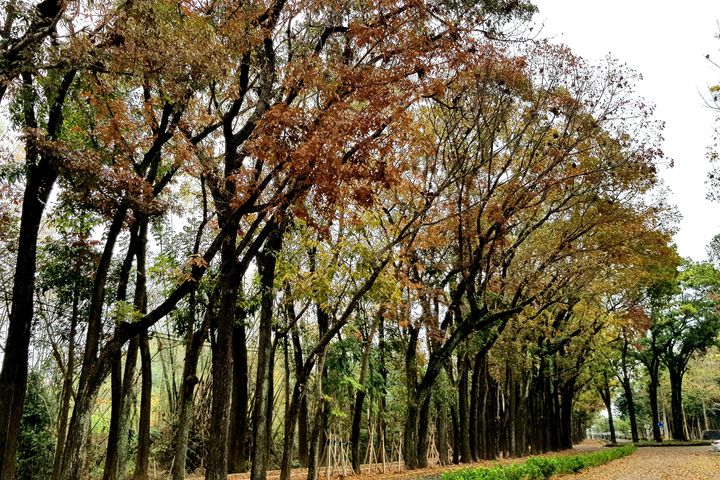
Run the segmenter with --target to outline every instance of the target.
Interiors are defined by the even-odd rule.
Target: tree
[[[680,273],[679,280],[680,293],[663,316],[657,319],[657,325],[652,326],[660,331],[665,345],[660,357],[668,370],[670,378],[673,438],[677,440],[687,440],[686,425],[683,418],[682,385],[692,355],[705,353],[709,347],[717,344],[720,327],[720,317],[717,304],[717,294],[720,287],[720,273],[708,263],[686,263]]]

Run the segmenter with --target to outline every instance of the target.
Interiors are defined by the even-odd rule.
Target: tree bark
[[[62,462],[62,457],[64,449],[70,409],[70,401],[73,394],[73,383],[75,363],[75,339],[79,312],[78,308],[79,304],[79,299],[77,289],[75,289],[73,293],[72,312],[69,339],[68,354],[62,392],[61,403],[59,414],[57,432],[57,439],[54,457],[53,468],[51,480],[60,480],[59,474]]]
[[[141,399],[138,432],[138,442],[136,464],[134,475],[134,480],[147,480],[148,474],[150,447],[150,430],[151,410],[152,384],[151,357],[147,332],[139,336],[139,341],[141,361]]]
[[[213,292],[201,324],[196,332],[189,328],[185,341],[185,357],[177,428],[174,439],[175,451],[175,459],[171,473],[173,480],[184,480],[188,445],[190,416],[192,410],[194,389],[198,382],[197,373],[197,366],[203,342],[207,335],[211,318],[214,316],[215,292]],[[194,315],[194,295],[191,299],[191,315]]]
[[[303,388],[303,393],[300,398],[299,410],[297,419],[298,441],[298,454],[300,467],[308,467],[308,448],[309,444],[308,431],[308,409],[307,396]],[[292,330],[293,354],[295,364],[296,378],[300,378],[303,370],[303,356],[299,333],[297,327],[293,326]]]
[[[657,371],[654,376],[650,371],[650,380],[648,385],[649,397],[651,413],[653,437],[655,442],[660,443],[663,441],[659,424],[660,420],[659,416],[658,401],[657,396],[658,384]]]
[[[470,435],[469,422],[470,418],[468,404],[468,386],[470,373],[469,368],[469,362],[465,353],[458,360],[459,367],[458,382],[458,409],[460,433],[460,463],[472,463],[472,458],[470,444]]]
[[[273,358],[272,325],[274,292],[273,288],[277,255],[282,246],[283,232],[280,228],[269,235],[266,247],[263,252],[258,254],[258,267],[261,279],[261,299],[260,322],[258,333],[258,353],[255,401],[253,415],[253,440],[251,474],[251,480],[265,480],[269,462],[269,435],[272,419],[271,397],[272,393],[272,372]]]
[[[40,156],[32,140],[27,139],[25,149],[26,180],[20,222],[17,253],[7,334],[0,377],[0,480],[13,480],[15,472],[15,460],[19,437],[28,372],[28,355],[34,309],[34,298],[38,232],[45,207],[58,175],[56,162],[48,155]],[[75,72],[71,71],[64,76],[49,112],[47,130],[51,139],[57,139],[63,122],[62,111],[66,95],[74,79]],[[25,128],[37,128],[38,124],[35,114],[35,93],[31,73],[23,73],[23,86],[26,91],[22,104]],[[58,13],[63,10],[59,1]]]
[[[405,356],[406,383],[407,395],[407,406],[406,419],[403,432],[403,457],[406,469],[415,469],[418,465],[418,455],[417,448],[418,442],[419,406],[419,396],[417,374],[417,345],[419,333],[419,329],[412,325],[408,325],[408,345]]]
[[[320,457],[322,453],[324,432],[329,414],[329,409],[326,402],[323,389],[324,382],[327,375],[327,371],[325,363],[326,355],[326,349],[323,345],[317,356],[317,376],[315,396],[316,398],[316,413],[310,440],[308,469],[307,480],[317,480],[321,461]],[[329,330],[330,324],[330,319],[329,315],[320,304],[316,304],[316,312],[318,323],[319,338],[323,338]],[[313,272],[315,268],[314,252],[311,252],[310,258]]]
[[[686,441],[687,437],[685,433],[682,400],[682,387],[683,375],[679,368],[669,368],[671,393],[671,405],[672,423],[673,427],[672,432],[672,436],[674,440],[682,441]]]
[[[111,417],[103,474],[103,480],[116,480],[118,477],[118,436],[119,426],[122,407],[122,382],[121,353],[119,350],[112,361],[111,374]]]
[[[627,373],[623,373],[622,385],[627,405],[631,431],[631,436],[633,443],[639,442],[639,435],[637,421],[636,411],[630,379]]]
[[[447,413],[447,408],[442,401],[437,401],[436,428],[437,433],[436,442],[436,447],[438,451],[440,464],[444,466],[450,463],[448,444],[447,421],[448,411]]]
[[[612,410],[612,402],[610,389],[606,378],[605,384],[600,388],[600,393],[608,414],[608,423],[610,435],[610,443],[615,444],[617,443],[613,417]]]
[[[324,351],[318,355],[317,368],[316,407],[313,426],[311,434],[309,449],[309,458],[307,480],[317,480],[318,478],[323,448],[323,435],[326,425],[327,413],[326,402],[323,392],[323,383],[326,375],[325,360],[326,353]]]
[[[230,426],[230,442],[228,454],[229,473],[244,472],[246,468],[247,411],[248,405],[248,365],[246,339],[246,333],[244,319],[240,319],[240,321],[236,321],[233,330],[233,351],[234,361],[233,384],[233,396]]]
[[[620,382],[622,386],[627,405],[628,413],[630,424],[632,441],[635,443],[639,442],[639,436],[637,423],[636,410],[633,395],[631,381],[628,369],[628,364],[627,360],[628,354],[629,342],[624,331],[623,334],[623,343],[621,359],[621,371]]]
[[[148,476],[150,445],[150,428],[152,385],[151,357],[148,336],[148,332],[144,331],[137,337],[130,340],[139,346],[141,361],[141,399],[138,429],[138,442],[134,480],[147,480]],[[137,311],[144,315],[147,311],[147,288],[146,265],[148,220],[146,217],[141,217],[138,235],[138,247],[136,255],[137,265],[134,305]]]
[[[218,313],[216,318],[217,332],[215,348],[213,349],[212,372],[212,405],[210,431],[211,433],[208,444],[208,451],[207,466],[205,480],[225,480],[228,472],[228,457],[227,453],[233,373],[232,337],[238,291],[238,281],[232,273],[232,269],[228,267],[221,270],[219,277],[220,289]],[[235,239],[232,237],[225,240],[222,251],[222,260],[225,265],[233,264],[235,260]]]
[[[360,466],[361,462],[360,453],[360,430],[366,393],[365,385],[369,368],[369,362],[372,343],[379,320],[379,317],[383,315],[384,311],[379,311],[374,320],[367,336],[364,347],[359,380],[361,387],[356,393],[351,430],[351,459],[353,471],[360,474]]]

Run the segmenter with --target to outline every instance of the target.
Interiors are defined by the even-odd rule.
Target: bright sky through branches
[[[711,143],[715,116],[702,100],[709,86],[720,81],[720,71],[704,58],[708,53],[717,62],[720,57],[720,40],[714,37],[720,32],[720,2],[707,0],[692,0],[684,3],[646,0],[536,0],[540,12],[534,17],[537,24],[545,24],[540,36],[569,46],[577,54],[591,61],[597,61],[609,54],[643,75],[644,79],[637,88],[637,93],[657,106],[656,117],[665,122],[663,150],[666,156],[674,160],[675,168],[662,170],[661,175],[672,191],[670,199],[683,216],[676,239],[680,255],[698,260],[705,258],[705,247],[714,235],[720,232],[720,205],[706,200],[708,164],[706,152]]]

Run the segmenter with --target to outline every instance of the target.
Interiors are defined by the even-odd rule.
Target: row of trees
[[[599,388],[608,412],[612,412],[610,391],[613,384],[621,388],[623,410],[628,420],[633,441],[639,441],[639,428],[634,398],[638,393],[646,399],[648,423],[652,428],[652,438],[658,442],[662,441],[662,425],[667,422],[659,407],[659,389],[663,372],[667,371],[670,394],[670,420],[666,427],[675,440],[687,440],[689,436],[683,400],[683,381],[692,360],[703,355],[717,344],[720,322],[717,306],[719,282],[718,271],[709,263],[684,262],[677,275],[667,277],[665,281],[654,284],[646,292],[645,307],[640,314],[647,317],[640,329],[623,328],[615,340],[617,345],[605,353],[603,361],[607,369]],[[701,398],[704,430],[709,428],[707,400],[710,405],[710,419],[714,422],[716,414],[713,396],[708,394],[708,398]],[[614,430],[611,415],[610,422],[610,433],[614,442]],[[639,386],[648,390],[642,392],[637,391]]]
[[[682,290],[697,300],[674,300],[677,257],[669,243],[673,212],[653,195],[660,133],[651,108],[632,94],[635,75],[613,62],[591,67],[562,46],[517,41],[535,8],[523,1],[252,2],[144,0],[103,4],[46,0],[32,6],[8,0],[2,30],[2,100],[10,120],[2,169],[0,235],[6,268],[3,365],[0,380],[0,479],[14,479],[25,401],[37,398],[42,386],[55,392],[51,407],[54,447],[50,478],[75,480],[100,467],[104,479],[148,477],[155,398],[167,401],[166,467],[177,480],[201,457],[207,480],[250,469],[252,480],[264,479],[270,466],[279,467],[285,480],[296,463],[308,467],[308,479],[316,479],[333,431],[348,432],[353,469],[358,469],[371,442],[389,454],[394,438],[407,468],[424,467],[434,438],[440,462],[463,461],[568,448],[581,436],[595,406],[577,400],[601,383],[596,366],[613,356],[607,344],[627,346],[643,335],[649,317],[657,319],[651,332],[664,342],[679,338],[670,328],[678,318],[708,318],[715,302],[701,282]],[[163,381],[152,368],[168,337],[183,344],[182,366],[163,368]],[[111,405],[107,432],[98,431],[99,403],[108,393]],[[88,454],[92,439],[107,437],[99,466]],[[661,353],[669,368],[671,354],[684,348],[675,343]],[[694,348],[678,361],[680,380]],[[28,364],[41,366],[28,383]],[[209,354],[210,379],[200,372]]]

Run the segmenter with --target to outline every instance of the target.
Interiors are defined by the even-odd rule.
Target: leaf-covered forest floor
[[[555,478],[566,480],[720,480],[720,453],[713,452],[709,446],[696,446],[694,447],[654,447],[640,448],[633,454],[604,465],[575,474]]]
[[[497,461],[485,461],[467,464],[429,467],[410,471],[398,468],[397,462],[386,464],[385,472],[382,471],[382,465],[376,465],[371,469],[366,465],[361,466],[361,474],[354,475],[348,466],[345,472],[336,468],[328,478],[324,468],[320,469],[319,480],[329,478],[335,479],[349,477],[355,480],[375,480],[379,479],[402,480],[409,480],[437,478],[442,473],[455,470],[483,466],[491,466],[500,463],[523,462],[527,458],[510,458]],[[552,452],[544,454],[549,456],[568,455],[593,451],[603,448],[603,444],[598,441],[587,440],[581,444],[577,445],[572,449],[561,452]],[[305,480],[307,476],[307,469],[301,468],[292,469],[291,480]],[[246,480],[250,478],[249,472],[242,474],[233,474],[228,476],[228,480]],[[280,475],[279,470],[268,471],[267,480],[278,480]],[[199,480],[204,477],[191,476],[188,480]]]

